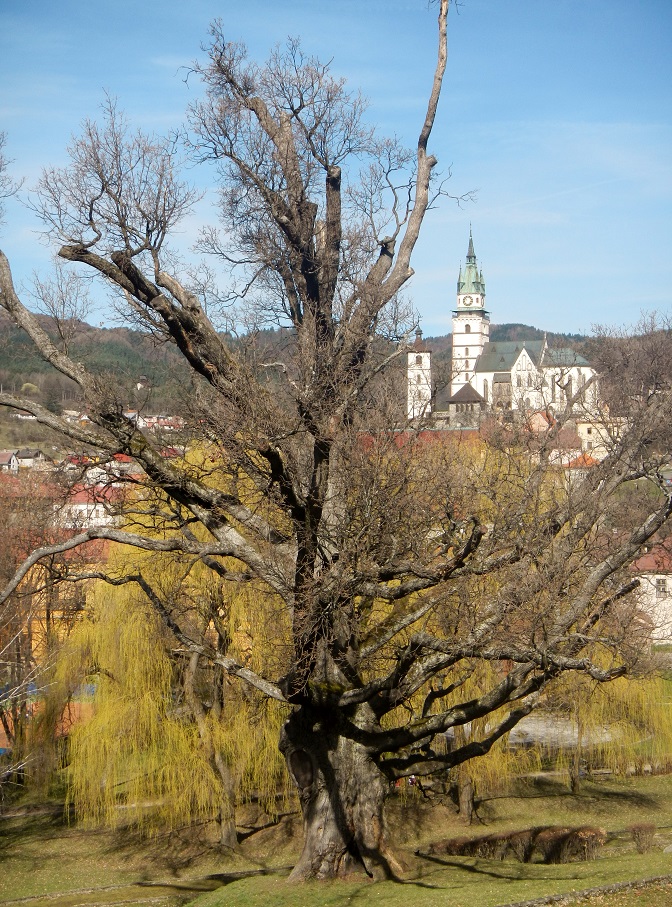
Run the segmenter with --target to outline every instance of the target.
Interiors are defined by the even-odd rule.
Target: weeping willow
[[[271,815],[279,808],[278,791],[287,796],[284,764],[276,748],[282,713],[253,694],[231,685],[223,709],[204,708],[204,723],[199,727],[180,690],[180,656],[152,607],[134,586],[113,587],[100,583],[94,592],[89,615],[73,633],[59,660],[54,686],[72,687],[79,671],[93,688],[90,717],[75,724],[69,738],[68,798],[84,823],[114,826],[134,822],[148,832],[180,826],[190,822],[215,818],[227,812],[223,805],[232,793],[235,804],[254,797]],[[216,752],[229,772],[231,790],[213,766],[212,753]]]
[[[555,689],[553,710],[548,710],[547,715],[569,722],[576,735],[576,743],[571,747],[559,750],[556,759],[556,768],[568,772],[572,786],[576,789],[584,764],[590,769],[603,769],[618,775],[642,772],[647,765],[653,771],[670,771],[672,763],[672,682],[659,675],[639,677],[621,677],[605,685],[598,684],[583,675],[563,677]]]

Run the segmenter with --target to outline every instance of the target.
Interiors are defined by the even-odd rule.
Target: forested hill
[[[542,340],[546,334],[548,345],[552,348],[570,347],[577,352],[585,354],[587,345],[590,337],[580,334],[570,334],[547,332],[537,328],[519,323],[507,323],[500,325],[492,324],[490,330],[490,341],[495,342],[534,340]],[[424,338],[430,350],[442,359],[449,357],[452,341],[452,333],[440,336]]]
[[[142,332],[122,327],[102,328],[78,322],[69,346],[72,357],[86,362],[94,372],[114,376],[115,384],[123,392],[127,388],[130,395],[135,384],[143,377],[153,389],[154,404],[164,410],[178,405],[179,387],[184,391],[187,373],[179,353],[169,344],[158,344]],[[33,393],[43,400],[64,406],[77,399],[77,389],[69,380],[55,374],[49,365],[39,358],[30,342],[23,333],[13,326],[4,313],[0,313],[0,385],[13,392]],[[491,340],[506,340],[543,339],[544,331],[521,324],[505,324],[491,326]],[[265,347],[265,353],[281,357],[288,334],[282,330],[265,330],[256,335],[257,347]],[[551,346],[569,346],[579,351],[584,350],[587,339],[584,335],[550,334],[546,335]],[[428,345],[440,360],[449,357],[452,337],[448,335],[426,338]],[[54,337],[54,324],[47,316],[39,316],[44,328]],[[250,338],[243,338],[239,343],[249,343]]]

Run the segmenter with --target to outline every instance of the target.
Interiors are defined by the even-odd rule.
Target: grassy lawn
[[[441,863],[428,868],[419,878],[402,883],[311,883],[298,886],[289,885],[281,878],[262,877],[233,881],[221,888],[200,896],[192,902],[197,907],[255,907],[266,905],[280,907],[344,907],[358,903],[384,907],[497,907],[558,894],[567,894],[635,878],[644,867],[640,860],[616,858],[597,861],[587,868],[585,864],[571,864],[564,866],[522,866],[465,859],[453,858],[449,864]],[[649,892],[660,899],[647,901],[639,891],[619,892],[607,895],[590,894],[589,903],[599,903],[613,907],[627,907],[631,904],[668,907],[672,900],[672,885],[659,884]],[[647,861],[649,867],[654,867],[660,872],[670,868],[670,858],[663,860],[659,859]]]
[[[562,783],[546,778],[528,782],[513,796],[489,799],[480,808],[481,824],[466,828],[448,806],[429,806],[415,794],[391,807],[391,826],[407,871],[405,882],[370,883],[365,881],[291,885],[285,880],[300,845],[300,830],[297,816],[273,827],[252,818],[239,856],[214,851],[198,829],[146,842],[128,832],[92,831],[65,824],[56,812],[46,810],[13,818],[0,818],[0,903],[48,907],[135,905],[170,907],[187,903],[202,907],[337,907],[358,904],[404,907],[447,905],[451,907],[496,907],[554,895],[568,896],[564,903],[586,903],[615,907],[668,907],[672,902],[672,884],[660,882],[640,889],[591,894],[587,899],[576,900],[573,893],[624,882],[672,875],[672,854],[662,851],[672,840],[672,776],[587,783],[579,796],[571,796]],[[426,854],[427,847],[440,839],[543,825],[601,825],[610,835],[597,860],[555,865]],[[653,822],[658,829],[652,850],[637,854],[628,827],[639,822]]]

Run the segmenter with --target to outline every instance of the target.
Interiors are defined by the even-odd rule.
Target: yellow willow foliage
[[[545,713],[564,717],[580,735],[579,744],[583,758],[594,768],[608,769],[618,774],[641,770],[644,764],[665,768],[672,762],[672,682],[658,675],[640,678],[624,676],[606,684],[597,684],[589,678],[577,675],[562,678],[554,688],[553,697],[555,705],[554,711]],[[574,752],[561,751],[556,761],[560,769],[566,769]]]
[[[517,776],[541,769],[540,753],[532,749],[510,747],[507,733],[495,743],[487,754],[468,761],[452,772],[454,776],[467,776],[473,785],[475,797],[502,792],[508,789]],[[475,661],[466,666],[462,665],[456,669],[455,676],[446,678],[449,683],[468,672],[468,678],[445,703],[447,707],[478,697],[501,681],[501,674],[496,663]],[[477,719],[466,725],[455,727],[454,746],[460,746],[486,737],[489,731],[503,721],[516,704]]]
[[[267,481],[263,481],[261,489],[253,476],[253,472],[257,471],[259,475],[268,477],[268,463],[253,450],[247,451],[247,465],[232,461],[225,450],[220,445],[203,441],[193,441],[186,451],[181,465],[186,468],[194,479],[221,491],[234,493],[248,507],[280,531],[291,531],[291,522],[283,512],[273,502],[268,493]]]
[[[133,587],[118,588],[101,585],[96,590],[93,612],[77,629],[66,646],[58,670],[60,683],[72,683],[73,665],[86,661],[95,686],[92,717],[75,725],[70,736],[69,797],[83,821],[113,825],[134,821],[149,831],[180,825],[192,820],[212,818],[225,808],[227,791],[187,710],[174,701],[175,662],[170,659],[165,631],[152,608]],[[209,741],[229,765],[238,801],[256,795],[271,813],[277,808],[277,791],[287,775],[277,747],[281,710],[261,707],[258,697],[240,694],[217,716],[208,716]]]
[[[209,714],[208,720],[213,742],[229,764],[238,802],[247,802],[255,798],[267,814],[274,816],[287,807],[292,792],[289,787],[289,777],[278,749],[278,742],[281,722],[287,717],[287,712],[267,701],[258,701],[251,704],[244,700],[236,703],[236,708],[232,710],[224,722]]]
[[[222,623],[228,631],[231,643],[228,652],[238,658],[254,670],[267,674],[282,674],[289,666],[287,659],[291,659],[291,631],[288,612],[284,604],[259,581],[227,581],[219,578],[197,558],[191,558],[179,553],[158,555],[154,552],[135,549],[121,548],[116,550],[108,565],[108,573],[123,575],[131,573],[140,573],[159,594],[182,612],[182,624],[203,635],[207,640],[212,629],[209,625],[211,610],[216,610]],[[233,558],[223,558],[220,563],[235,574],[242,566]]]
[[[538,749],[513,748],[508,745],[508,734],[498,740],[487,754],[470,760],[451,769],[449,777],[453,780],[469,778],[473,786],[475,796],[505,792],[517,776],[541,769],[541,753]],[[501,679],[496,664],[474,660],[468,664],[463,663],[452,672],[448,672],[442,677],[443,685],[448,686],[459,679],[463,681],[452,694],[439,700],[430,713],[441,711],[481,695]],[[453,737],[450,746],[454,749],[487,736],[488,731],[505,719],[510,709],[505,707],[465,725],[452,728]],[[405,708],[400,707],[385,718],[384,724],[393,726],[403,722]],[[417,714],[429,689],[422,689],[413,698],[410,704]],[[432,744],[434,751],[440,752],[443,744],[440,738],[435,738]]]

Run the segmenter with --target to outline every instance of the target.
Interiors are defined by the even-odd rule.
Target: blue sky
[[[448,333],[459,265],[464,259],[471,222],[477,255],[484,271],[493,323],[517,321],[552,330],[584,333],[594,324],[634,324],[642,311],[670,312],[672,290],[672,4],[667,0],[463,0],[450,16],[448,73],[432,147],[442,171],[453,171],[449,190],[458,196],[474,189],[476,201],[459,207],[446,198],[430,216],[414,262],[416,273],[409,291],[428,335]],[[115,96],[132,121],[157,132],[177,126],[198,89],[181,68],[200,55],[209,22],[219,16],[231,37],[246,41],[253,56],[263,59],[271,46],[289,36],[301,35],[305,49],[333,61],[333,70],[368,95],[370,121],[413,144],[420,126],[435,56],[434,14],[423,0],[233,0],[147,1],[0,0],[0,129],[7,132],[14,173],[32,186],[44,166],[64,164],[69,139],[86,116],[95,116],[106,91]],[[49,251],[39,237],[39,225],[27,208],[11,202],[0,242],[13,265],[17,285],[27,284],[34,270],[44,276],[50,265]],[[185,247],[201,219],[212,218],[209,195],[184,230]]]

